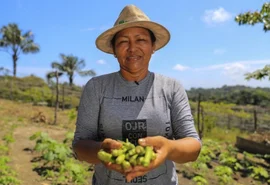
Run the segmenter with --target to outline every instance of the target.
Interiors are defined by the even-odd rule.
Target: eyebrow
[[[138,34],[134,36],[136,37],[143,36],[147,36],[147,34],[141,33],[143,34]],[[126,35],[121,35],[117,36],[117,38],[122,38],[120,37],[128,38],[128,36]]]

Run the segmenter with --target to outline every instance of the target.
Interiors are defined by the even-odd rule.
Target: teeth
[[[130,56],[132,57],[128,57],[128,59],[138,60],[140,58],[136,56]]]

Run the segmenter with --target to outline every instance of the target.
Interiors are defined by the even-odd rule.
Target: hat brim
[[[169,41],[170,39],[170,34],[168,30],[163,26],[157,23],[150,21],[137,21],[133,22],[129,22],[118,25],[113,27],[114,28],[109,29],[101,34],[100,34],[96,40],[96,44],[97,48],[104,52],[111,54],[113,54],[113,50],[111,45],[111,41],[115,34],[120,31],[127,28],[134,27],[140,27],[148,29],[152,31],[156,38],[155,46],[155,50],[158,50],[165,46]]]

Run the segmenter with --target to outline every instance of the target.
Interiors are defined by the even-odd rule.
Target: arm
[[[99,99],[96,95],[96,91],[93,80],[90,80],[86,85],[83,90],[78,110],[78,114],[76,124],[76,128],[72,145],[78,159],[84,161],[95,164],[99,162],[96,155],[101,146],[101,142],[97,142],[98,138],[98,127],[99,105]]]
[[[182,138],[184,139],[172,140],[168,140],[170,148],[169,151],[168,159],[173,161],[177,163],[184,163],[196,160],[200,152],[201,145],[199,141],[197,139],[191,138]]]
[[[196,160],[200,152],[201,146],[201,141],[195,127],[194,120],[192,115],[190,106],[187,95],[185,90],[179,83],[175,82],[174,87],[174,91],[172,99],[171,110],[171,119],[173,131],[174,136],[175,140],[169,140],[169,145],[171,146],[170,151],[168,158],[178,163],[183,163]]]
[[[101,142],[97,142],[92,140],[79,140],[73,147],[74,152],[77,154],[77,159],[81,161],[85,161],[92,164],[96,164],[100,163],[100,161],[97,157],[97,153],[101,148]]]
[[[76,129],[73,142],[72,144],[74,152],[79,160],[89,162],[87,163],[97,164],[101,162],[97,156],[98,150],[103,149],[109,151],[115,148],[121,147],[121,143],[113,139],[107,138],[101,141],[98,135],[99,130],[98,128],[100,105],[99,98],[96,94],[100,94],[96,89],[93,80],[90,80],[85,87],[81,97],[80,104],[78,109],[78,113],[76,125]],[[120,165],[111,164],[109,163],[107,164],[103,163],[108,169],[117,171],[122,174],[126,173],[122,169]]]

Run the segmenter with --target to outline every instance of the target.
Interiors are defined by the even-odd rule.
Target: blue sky
[[[17,76],[26,76],[32,74],[45,78],[45,74],[51,70],[51,62],[60,60],[59,54],[71,54],[85,60],[86,64],[85,70],[92,69],[99,75],[119,71],[118,63],[113,56],[102,52],[95,47],[95,40],[98,35],[113,25],[120,12],[125,5],[134,4],[144,11],[151,19],[167,27],[171,34],[171,39],[168,45],[155,53],[152,57],[150,65],[150,70],[179,80],[187,90],[193,87],[201,87],[205,88],[220,87],[224,85],[245,85],[255,87],[269,87],[270,83],[267,79],[260,81],[252,80],[247,82],[244,78],[244,74],[261,68],[270,63],[270,32],[264,33],[262,23],[255,26],[240,26],[233,20],[237,14],[249,11],[259,10],[265,1],[259,0],[212,0],[194,1],[182,0],[160,1],[102,0],[98,1],[82,0],[75,1],[71,0],[48,0],[44,1],[28,0],[8,0],[1,3],[0,27],[12,23],[17,23],[23,31],[31,30],[35,36],[35,42],[39,44],[41,49],[39,53],[35,54],[20,55],[18,62]],[[0,49],[0,66],[13,70],[11,56]],[[84,85],[90,77],[83,78],[76,75],[74,82],[78,85]],[[67,82],[68,78],[65,76],[60,79]]]

